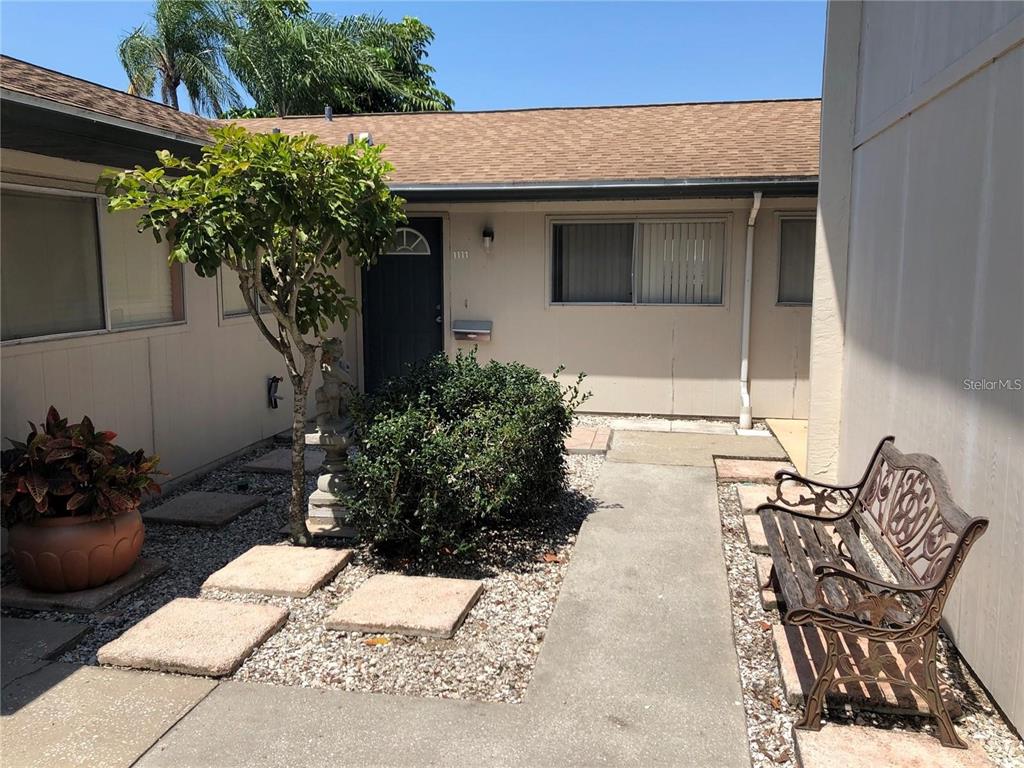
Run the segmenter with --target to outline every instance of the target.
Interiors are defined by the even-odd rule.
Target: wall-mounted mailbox
[[[460,341],[490,341],[492,332],[492,321],[455,320],[452,325],[452,329],[455,340]]]

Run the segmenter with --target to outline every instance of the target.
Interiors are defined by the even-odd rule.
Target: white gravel
[[[483,579],[484,592],[452,640],[337,632],[324,628],[325,617],[357,586],[375,573],[396,572],[421,575],[431,573],[415,562],[385,562],[365,546],[355,545],[355,559],[331,584],[306,598],[276,598],[205,591],[203,598],[281,604],[291,609],[287,624],[254,653],[230,679],[301,686],[518,703],[525,693],[582,521],[595,505],[589,494],[604,457],[568,455],[569,482],[557,515],[523,529],[490,531],[472,564],[447,567],[440,575]],[[32,613],[8,611],[4,613],[92,624],[94,630],[60,660],[96,665],[96,650],[174,598],[198,596],[207,576],[256,544],[282,543],[285,537],[278,532],[285,520],[289,491],[288,476],[241,472],[241,466],[273,448],[252,451],[174,493],[198,490],[262,494],[269,503],[216,530],[149,523],[143,556],[161,558],[169,564],[169,571],[98,613],[86,616],[58,612]]]
[[[748,740],[754,768],[796,768],[792,736],[792,724],[803,711],[789,705],[785,699],[772,637],[772,626],[781,622],[778,610],[766,611],[762,607],[752,554],[747,543],[735,484],[721,484],[718,488],[724,548],[732,605],[734,630],[748,730]],[[945,635],[940,635],[939,670],[951,688],[960,698],[963,715],[955,724],[961,738],[978,740],[998,768],[1021,768],[1024,764],[1024,743],[1012,730]],[[897,730],[935,733],[931,718],[911,717],[860,712],[856,713],[828,713],[829,720]]]

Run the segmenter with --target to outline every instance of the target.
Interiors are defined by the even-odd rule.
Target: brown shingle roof
[[[370,132],[375,143],[388,145],[385,154],[395,168],[392,178],[396,185],[435,184],[487,184],[539,182],[717,179],[815,178],[818,173],[820,100],[788,100],[581,108],[555,108],[507,111],[344,115],[327,122],[323,117],[266,118],[237,121],[251,130],[269,131],[276,127],[287,133],[313,133],[328,143],[344,143],[350,133]]]
[[[204,141],[209,139],[209,129],[214,123],[196,115],[179,111],[155,102],[57,72],[6,56],[0,56],[0,85],[3,89],[101,114],[173,134]]]

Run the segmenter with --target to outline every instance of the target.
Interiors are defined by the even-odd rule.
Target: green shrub
[[[430,557],[468,553],[486,527],[514,525],[552,510],[565,483],[563,442],[571,429],[574,411],[588,396],[579,392],[582,375],[568,388],[522,364],[492,362],[480,367],[473,353],[460,354],[452,361],[441,354],[418,366],[377,393],[357,398],[353,403],[358,452],[348,463],[352,523],[363,537],[389,549]]]

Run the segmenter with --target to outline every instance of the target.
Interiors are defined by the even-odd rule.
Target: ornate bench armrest
[[[768,508],[817,521],[829,522],[845,518],[849,513],[859,485],[849,486],[840,486],[818,482],[786,470],[780,470],[775,474],[776,484],[774,497],[758,507],[758,511]]]
[[[922,598],[926,601],[934,585],[904,584],[887,582],[831,563],[816,563],[812,570],[817,582],[815,586],[818,599],[822,605],[828,605],[825,595],[826,591],[826,580],[834,578],[852,581],[862,588],[863,596],[856,602],[851,602],[840,612],[851,614],[866,614],[871,627],[884,627],[896,630],[905,630],[916,626],[922,617],[920,602]],[[910,597],[910,605],[900,599],[901,595]]]
[[[912,593],[916,594],[925,593],[929,594],[936,588],[935,584],[922,585],[893,583],[871,577],[831,563],[816,563],[813,570],[814,575],[820,579],[830,577],[846,578],[867,586],[872,586],[895,593]]]

